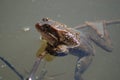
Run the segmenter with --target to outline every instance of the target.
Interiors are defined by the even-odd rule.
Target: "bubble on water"
[[[29,27],[25,27],[24,26],[23,31],[26,32],[30,31],[30,28]]]
[[[27,78],[29,79],[25,79],[28,80],[32,80],[32,78]]]

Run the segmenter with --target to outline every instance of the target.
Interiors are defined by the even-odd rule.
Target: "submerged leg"
[[[34,64],[28,78],[25,80],[34,80],[35,76],[35,74],[38,68],[42,58],[38,58],[34,63]]]
[[[90,56],[85,56],[81,58],[78,59],[76,64],[75,75],[74,76],[75,80],[83,80],[82,75],[83,73],[88,67],[92,61],[92,55],[88,55]]]
[[[36,73],[38,68],[41,61],[44,57],[46,53],[47,52],[42,52],[39,56],[34,63],[34,64],[28,77],[26,80],[34,80],[35,76],[35,72]]]
[[[111,44],[111,40],[109,34],[106,28],[107,26],[104,21],[103,22],[91,23],[91,22],[86,23],[88,26],[91,27],[93,30],[91,34],[89,34],[90,39],[94,42],[100,47],[109,52],[111,52],[112,51],[112,44]],[[95,27],[93,28],[93,27]],[[94,28],[96,28],[94,29]]]
[[[109,52],[111,52],[113,48],[112,46],[110,37],[108,32],[106,28],[107,27],[109,27],[109,25],[114,24],[120,24],[120,20],[114,20],[110,21],[106,21],[94,22],[87,22],[83,25],[81,25],[74,28],[78,30],[84,31],[84,33],[88,35],[90,39],[94,42],[99,46],[105,50]]]

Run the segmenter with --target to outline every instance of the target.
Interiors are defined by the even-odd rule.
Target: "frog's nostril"
[[[38,31],[45,31],[43,26],[39,23],[36,23],[35,26]]]

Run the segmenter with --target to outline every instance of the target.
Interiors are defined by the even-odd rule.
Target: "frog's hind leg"
[[[74,76],[75,80],[83,80],[82,75],[84,72],[88,67],[92,61],[92,57],[94,56],[90,55],[89,56],[85,56],[81,58],[78,59],[76,64],[75,75]]]
[[[111,52],[113,48],[112,45],[111,40],[109,34],[107,30],[107,26],[105,22],[106,21],[102,21],[100,22],[86,22],[86,23],[90,28],[91,26],[92,31],[93,32],[89,34],[89,37],[95,44],[96,42],[96,46],[97,45],[106,51]]]

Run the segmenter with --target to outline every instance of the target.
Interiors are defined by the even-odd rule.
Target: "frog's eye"
[[[42,31],[50,31],[50,25],[46,24],[42,25],[42,29],[41,27]]]
[[[44,22],[49,20],[49,18],[43,18],[42,21],[44,21]]]

